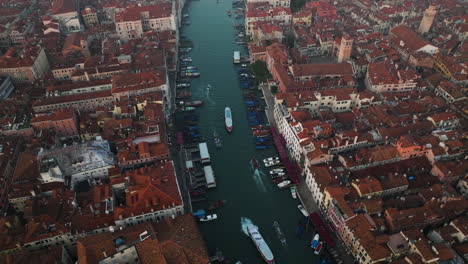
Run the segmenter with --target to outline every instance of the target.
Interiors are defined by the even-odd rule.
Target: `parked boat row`
[[[198,115],[194,114],[195,113],[185,114],[184,118],[182,130],[184,141],[187,143],[198,143],[202,142],[202,138],[199,131],[198,122],[199,118]]]
[[[262,105],[262,102],[260,98],[260,94],[256,88],[255,78],[251,75],[247,64],[242,64],[238,70],[239,78],[239,84],[243,91],[244,102],[247,108],[247,115],[248,123],[251,128],[254,142],[257,149],[266,149],[272,146],[273,143],[269,126],[266,121],[266,119]]]

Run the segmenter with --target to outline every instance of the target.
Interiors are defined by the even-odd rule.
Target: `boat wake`
[[[255,168],[254,171],[253,177],[256,183],[256,184],[261,192],[267,192],[266,186],[264,181],[264,177],[263,177],[265,174],[257,168]]]
[[[249,236],[248,229],[249,226],[253,226],[257,228],[258,230],[258,226],[254,225],[252,221],[248,218],[244,217],[241,217],[241,231],[247,236]]]
[[[210,93],[212,89],[212,86],[209,84],[208,83],[205,94],[208,102],[209,102],[213,105],[216,105],[215,101],[212,100],[210,96]]]

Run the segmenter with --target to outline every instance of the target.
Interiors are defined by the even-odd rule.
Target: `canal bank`
[[[218,220],[206,223],[200,225],[208,247],[212,254],[218,249],[222,250],[225,256],[232,260],[239,260],[246,264],[255,264],[263,262],[256,248],[242,230],[241,219],[249,219],[256,225],[273,252],[277,263],[315,263],[319,259],[308,246],[313,235],[311,228],[301,237],[295,236],[298,223],[305,220],[296,207],[299,201],[292,199],[289,190],[280,190],[272,182],[267,169],[260,163],[261,173],[254,173],[250,163],[252,156],[260,161],[264,158],[277,155],[275,149],[256,150],[247,121],[246,110],[242,96],[237,73],[238,66],[232,65],[233,52],[238,50],[245,54],[245,49],[235,43],[235,34],[234,25],[243,21],[228,16],[227,12],[232,9],[231,1],[202,0],[187,3],[184,13],[189,15],[191,25],[183,27],[181,34],[191,39],[194,45],[193,50],[187,55],[192,57],[194,66],[198,66],[202,76],[191,81],[192,100],[202,100],[206,103],[195,112],[200,116],[198,125],[207,142],[218,187],[209,190],[207,196],[210,201],[227,200],[226,204],[217,210]],[[224,127],[224,109],[228,105],[232,110],[235,131],[228,135]],[[273,228],[273,221],[277,221],[286,237],[287,245],[282,246]],[[212,138],[214,129],[221,135],[223,145],[222,149],[217,149]],[[194,203],[194,210],[207,207],[209,203]],[[206,89],[209,84],[212,89]]]

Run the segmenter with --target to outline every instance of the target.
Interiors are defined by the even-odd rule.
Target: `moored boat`
[[[319,242],[319,243],[315,249],[314,252],[316,255],[320,255],[322,251],[324,246],[323,245],[323,241]]]
[[[268,157],[270,158],[263,159],[263,161],[264,163],[271,162],[278,160],[279,162],[279,157]]]
[[[314,249],[315,250],[319,244],[319,235],[320,234],[316,233],[311,242],[310,247]]]
[[[217,214],[214,214],[210,215],[206,215],[206,216],[199,219],[200,222],[206,222],[214,220],[218,219],[217,218]]]
[[[192,77],[196,77],[200,76],[200,73],[198,72],[185,72],[185,76]]]
[[[228,107],[226,107],[225,110],[225,126],[228,132],[230,132],[234,129],[233,128],[232,113],[230,108]]]
[[[204,209],[200,209],[196,211],[191,214],[196,217],[198,219],[200,219],[206,217],[206,213]]]
[[[189,83],[179,83],[175,86],[178,88],[187,88],[191,86],[191,84]]]
[[[291,194],[293,198],[293,199],[297,199],[297,192],[296,187],[292,186],[294,187],[290,187]]]
[[[280,188],[283,188],[288,186],[291,182],[288,180],[286,180],[276,185]]]
[[[263,258],[267,263],[274,263],[274,258],[273,254],[261,235],[258,230],[255,226],[251,225],[247,227],[249,235]]]
[[[194,107],[185,107],[181,110],[184,112],[190,112],[196,110],[196,108]]]
[[[275,160],[273,161],[269,161],[264,163],[265,166],[268,167],[269,167],[280,164],[280,161],[279,160]]]
[[[284,169],[280,168],[277,168],[273,169],[269,171],[270,175],[274,175],[276,174],[283,173],[284,171]]]
[[[203,101],[196,100],[198,101],[192,101],[184,102],[185,107],[186,106],[193,107],[197,107],[202,105],[203,103]]]
[[[305,209],[303,205],[299,204],[297,207],[300,211],[305,217],[308,217],[308,213],[306,209]]]

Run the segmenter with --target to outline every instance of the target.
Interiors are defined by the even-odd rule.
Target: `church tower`
[[[430,29],[434,20],[434,18],[436,14],[437,13],[436,8],[434,5],[430,5],[428,9],[425,10],[423,18],[421,21],[419,28],[419,32],[422,34],[429,32]]]
[[[337,59],[339,63],[345,61],[349,60],[351,53],[352,49],[353,39],[347,34],[346,34],[342,36],[342,37],[339,44],[338,43],[336,52]]]

